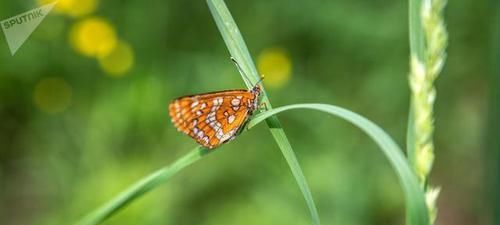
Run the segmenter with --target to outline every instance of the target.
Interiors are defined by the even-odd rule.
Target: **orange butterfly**
[[[262,79],[250,90],[243,89],[229,90],[179,97],[169,104],[169,113],[173,123],[178,130],[188,135],[194,139],[201,145],[210,149],[214,149],[222,144],[234,139],[248,119],[258,107],[259,98],[261,91],[259,84]],[[246,77],[236,61],[232,58],[241,73]]]

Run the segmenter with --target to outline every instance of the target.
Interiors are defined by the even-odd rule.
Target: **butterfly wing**
[[[205,147],[212,149],[217,147],[221,144],[229,141],[233,139],[248,117],[251,113],[249,105],[253,105],[255,100],[255,96],[247,90],[242,89],[240,90],[233,90],[217,92],[181,97],[173,101],[169,106],[169,113],[176,128],[180,131],[188,135]]]

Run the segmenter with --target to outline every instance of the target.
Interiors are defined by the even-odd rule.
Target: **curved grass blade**
[[[248,130],[264,120],[281,112],[294,109],[312,109],[328,113],[346,120],[355,125],[369,135],[377,144],[388,159],[396,172],[403,188],[406,201],[407,224],[414,225],[427,225],[429,221],[428,215],[423,193],[414,174],[410,168],[401,150],[393,140],[379,127],[367,119],[355,113],[340,107],[324,104],[295,104],[277,108],[261,113],[255,116],[248,124]]]
[[[240,65],[244,73],[248,75],[252,83],[248,83],[245,78],[244,80],[248,88],[252,88],[252,85],[257,83],[260,78],[258,74],[249,52],[236,24],[223,0],[207,0],[208,5],[218,28],[225,42],[232,57],[236,59]],[[293,174],[304,197],[312,218],[313,225],[320,225],[319,215],[310,190],[294,152],[277,117],[272,116],[265,119],[272,135],[277,143]],[[262,88],[262,98],[261,102],[267,105],[267,108],[272,109],[266,91]]]
[[[206,149],[199,146],[169,166],[160,169],[137,182],[111,200],[106,203],[99,208],[92,212],[74,225],[94,225],[102,222],[126,206],[132,201],[153,189],[159,185],[166,182],[174,175],[184,168],[199,160],[204,156],[210,152]]]

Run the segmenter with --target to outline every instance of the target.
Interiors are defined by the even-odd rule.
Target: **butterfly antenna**
[[[232,62],[235,64],[239,72],[244,78],[248,84],[252,84],[250,80],[239,64],[234,57],[231,57]]]
[[[264,78],[265,78],[264,74],[262,74],[259,80],[255,85],[256,86],[263,82]]]

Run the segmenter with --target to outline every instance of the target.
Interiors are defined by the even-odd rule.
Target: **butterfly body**
[[[257,108],[259,103],[260,88],[257,84],[255,87],[249,90],[241,89],[213,92],[195,95],[185,96],[175,99],[169,106],[169,113],[173,123],[178,130],[188,135],[194,139],[201,145],[210,149],[216,148],[222,144],[234,139],[249,118]]]

